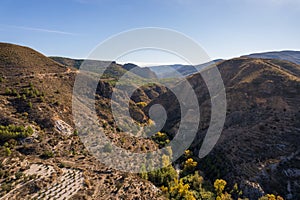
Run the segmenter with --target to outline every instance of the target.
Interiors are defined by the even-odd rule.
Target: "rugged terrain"
[[[0,43],[0,74],[1,78],[0,101],[0,121],[3,126],[13,125],[17,127],[31,127],[34,131],[30,137],[7,140],[1,140],[0,162],[1,166],[0,181],[1,187],[0,194],[3,199],[28,199],[36,198],[64,199],[153,199],[160,198],[161,194],[151,182],[140,179],[137,175],[120,172],[107,168],[88,153],[80,141],[74,126],[72,116],[72,90],[75,77],[79,72],[72,65],[68,66],[63,65],[29,48],[10,44]],[[134,150],[139,149],[145,144],[150,149],[155,149],[156,145],[150,140],[138,140],[123,136],[109,123],[113,120],[106,108],[98,109],[107,129],[107,133],[114,142],[125,148]],[[119,71],[113,69],[119,67],[113,63],[111,69],[107,74],[106,81],[99,81],[99,96],[97,104],[107,107],[111,87],[111,81],[116,74],[111,74],[109,72],[117,73]],[[149,97],[141,90],[145,96],[139,94],[139,98],[149,101]]]
[[[255,199],[265,193],[277,193],[288,199],[300,199],[299,188],[300,151],[298,143],[300,136],[300,66],[286,61],[249,58],[243,57],[221,62],[218,66],[225,85],[227,100],[227,115],[225,125],[221,137],[213,151],[200,162],[199,168],[212,180],[221,177],[233,184],[238,183],[243,189],[245,196]],[[196,138],[190,149],[197,155],[210,120],[210,98],[204,82],[200,74],[196,74],[187,78],[196,92],[201,106],[201,118],[200,127]],[[176,97],[169,92],[163,94],[151,102],[148,106],[159,103],[164,105],[170,117],[164,129],[172,138],[175,134],[181,118],[179,105],[170,102],[175,102]]]
[[[95,159],[86,149],[78,137],[78,130],[75,129],[72,114],[72,95],[75,78],[81,72],[77,69],[84,61],[65,58],[49,58],[29,48],[10,44],[0,43],[0,111],[1,138],[0,161],[0,182],[1,186],[0,195],[3,199],[30,199],[34,198],[67,199],[164,199],[162,191],[152,183],[135,174],[125,173],[108,168]],[[288,61],[242,57],[220,62],[217,65],[225,85],[227,100],[227,117],[221,137],[213,151],[203,159],[192,158],[198,162],[196,169],[212,183],[216,179],[224,178],[231,188],[237,182],[243,191],[243,197],[255,199],[270,192],[291,199],[299,199],[300,153],[298,142],[300,138],[300,101],[300,66]],[[126,73],[137,85],[143,82],[143,77],[137,78],[141,71],[146,72],[146,78],[156,78],[147,70],[131,70],[135,64],[122,65],[112,62],[88,60],[89,66],[96,69],[104,65],[109,65],[100,80],[95,94],[97,114],[104,131],[113,143],[132,152],[152,151],[165,144],[166,140],[155,143],[156,138],[141,138],[130,136],[117,127],[110,109],[112,93],[119,78]],[[155,84],[147,84],[136,90],[130,98],[130,115],[139,124],[149,123],[148,110],[153,104],[160,104],[164,106],[169,117],[162,131],[171,139],[175,134],[181,118],[180,108],[175,95],[165,87]],[[200,74],[191,74],[187,79],[196,93],[200,106],[200,126],[196,137],[190,149],[196,156],[210,122],[211,102],[206,86]],[[186,170],[182,164],[183,157],[173,164],[178,172]],[[180,87],[180,82],[171,87]],[[161,132],[158,136],[166,138]],[[155,182],[161,182],[160,177]],[[151,181],[151,173],[148,177]]]

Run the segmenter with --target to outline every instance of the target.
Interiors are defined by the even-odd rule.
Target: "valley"
[[[97,133],[92,138],[92,127],[77,129],[75,125],[72,110],[72,101],[80,101],[73,96],[73,88],[76,77],[85,74],[78,69],[84,60],[55,57],[47,57],[30,48],[6,43],[0,43],[0,123],[1,127],[0,174],[0,199],[142,199],[263,199],[300,199],[300,152],[298,143],[300,134],[300,65],[281,59],[240,57],[227,60],[218,60],[216,64],[224,82],[226,92],[227,106],[226,120],[221,136],[213,150],[205,157],[201,159],[197,156],[209,127],[211,112],[211,98],[201,73],[210,71],[210,65],[202,66],[200,73],[182,73],[195,92],[200,108],[200,119],[197,133],[190,147],[174,163],[170,163],[173,149],[166,155],[162,157],[163,169],[147,171],[146,167],[136,174],[117,170],[104,164],[91,153],[82,139],[86,134],[88,142],[95,142],[99,139]],[[115,62],[89,60],[91,69],[99,67],[103,75],[99,80],[90,79],[97,82],[96,92],[93,96],[99,124],[106,137],[116,146],[134,153],[143,153],[155,151],[168,145],[176,135],[181,119],[189,113],[181,113],[178,99],[170,89],[158,84],[147,84],[138,88],[129,98],[121,90],[121,94],[130,99],[129,106],[130,114],[135,123],[143,127],[152,123],[149,114],[151,106],[158,104],[165,108],[168,119],[159,132],[149,137],[140,137],[144,129],[134,130],[137,136],[128,133],[127,129],[118,127],[111,110],[111,105],[116,102],[111,100],[117,82],[124,74],[128,74],[135,84],[143,83],[144,78],[165,80],[150,69],[145,69],[133,64],[122,65]],[[107,158],[113,160],[115,165],[122,165],[116,157],[110,157],[111,146],[99,147]],[[180,80],[171,86],[175,89],[181,88],[183,84]],[[169,81],[173,76],[169,74],[165,81]],[[88,118],[83,109],[82,118]],[[128,122],[128,131],[132,127]],[[91,91],[81,90],[86,93]]]

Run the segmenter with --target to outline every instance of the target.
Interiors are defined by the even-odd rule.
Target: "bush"
[[[12,90],[10,88],[6,88],[5,91],[6,96],[7,95],[11,95],[12,94]]]
[[[5,151],[5,154],[8,156],[10,156],[12,152],[11,152],[10,148],[6,147],[4,147]]]
[[[73,133],[74,136],[78,136],[78,130],[75,129]]]

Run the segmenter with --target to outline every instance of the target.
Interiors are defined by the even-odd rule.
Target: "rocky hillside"
[[[29,48],[10,44],[0,43],[0,127],[1,136],[0,141],[0,186],[0,199],[26,199],[50,197],[54,199],[161,199],[160,191],[151,183],[141,179],[136,175],[117,171],[106,167],[89,154],[81,142],[74,127],[72,115],[72,94],[75,77],[79,72],[74,64],[63,65]],[[124,148],[134,151],[143,151],[142,146],[146,145],[148,149],[153,150],[157,148],[155,143],[148,139],[137,139],[127,136],[114,126],[108,105],[115,78],[120,75],[114,68],[119,66],[112,62],[112,67],[107,71],[115,74],[108,73],[99,82],[96,96],[99,113],[99,121],[107,128],[105,132],[114,143]],[[136,101],[147,101],[163,92],[163,89],[155,88],[155,86],[141,88],[137,94]],[[142,121],[146,117],[133,100],[132,105],[140,114],[135,117]]]
[[[238,183],[243,190],[243,194],[251,199],[256,199],[264,193],[270,193],[279,194],[287,199],[300,199],[300,190],[299,183],[300,173],[300,151],[298,143],[300,136],[300,66],[286,61],[248,58],[243,57],[221,62],[218,66],[225,85],[227,100],[227,115],[225,125],[220,139],[211,153],[199,162],[199,168],[210,179],[222,178],[230,182],[230,184]],[[199,73],[188,78],[198,97],[201,113],[201,120],[197,136],[193,143],[191,150],[197,155],[209,124],[211,107],[210,98],[205,84]],[[175,97],[170,91],[161,95],[149,104],[148,108],[154,104],[161,103],[167,111],[169,117],[164,129],[172,138],[175,134],[181,118],[179,105]]]

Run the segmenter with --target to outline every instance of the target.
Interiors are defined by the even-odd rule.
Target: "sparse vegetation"
[[[33,53],[27,49],[17,56],[12,56],[5,51],[0,51],[1,69],[0,73],[1,91],[1,124],[5,125],[0,128],[1,157],[0,161],[1,197],[13,189],[17,189],[6,199],[68,198],[72,194],[74,199],[102,198],[129,199],[154,199],[161,193],[149,182],[138,179],[135,175],[112,170],[101,164],[89,154],[79,139],[77,131],[73,129],[71,113],[72,109],[72,87],[76,73],[62,66],[39,54]],[[260,177],[258,166],[264,165],[266,181],[260,184],[261,189],[270,188],[277,195],[267,194],[259,200],[283,200],[279,195],[286,196],[287,181],[291,179],[291,193],[294,199],[299,199],[297,170],[299,166],[297,150],[298,116],[298,78],[289,72],[298,73],[299,66],[291,66],[288,62],[282,67],[279,62],[259,60],[251,60],[247,58],[239,58],[221,63],[220,69],[228,94],[228,117],[225,124],[226,135],[208,156],[202,159],[197,159],[196,153],[202,142],[195,140],[192,146],[172,165],[169,160],[172,156],[171,150],[162,159],[163,169],[149,171],[144,165],[139,172],[142,178],[150,181],[162,191],[165,197],[175,200],[194,199],[218,200],[241,199],[247,197],[235,183],[247,177]],[[143,113],[145,107],[158,95],[157,103],[162,103],[168,113],[168,119],[162,132],[158,132],[151,138],[136,138],[122,132],[132,132],[131,121],[126,121],[122,129],[117,127],[110,112],[110,96],[121,75],[126,72],[121,65],[116,64],[104,74],[99,84],[96,97],[96,109],[106,134],[117,145],[135,152],[147,152],[168,146],[181,116],[175,105],[176,101],[165,88],[152,84],[140,88],[132,98],[132,115],[139,113],[141,120],[138,125],[146,129],[156,123],[147,118],[147,113]],[[205,84],[202,84],[200,76],[196,74],[187,79],[196,92],[200,91],[199,100],[203,109],[197,139],[207,130],[210,110],[206,111],[209,95],[205,93]],[[69,133],[64,135],[64,126],[56,126],[59,119],[71,126]],[[112,150],[111,144],[107,144],[101,149],[107,157]],[[6,67],[1,55],[13,61],[14,67]],[[21,123],[34,127],[35,133],[27,128],[17,129]],[[283,162],[280,157],[285,158],[295,152],[295,157]],[[81,132],[87,136],[91,132],[88,128]],[[136,79],[132,83],[143,83],[143,79]],[[136,129],[132,131],[139,135],[143,129]],[[32,173],[27,171],[33,164]],[[84,182],[80,175],[84,173]],[[8,126],[15,126],[9,130]],[[68,169],[68,173],[63,172]]]
[[[17,139],[24,138],[29,136],[33,133],[33,129],[29,126],[26,128],[23,126],[7,125],[9,126],[0,126],[0,141],[3,142],[7,141],[11,139]]]

